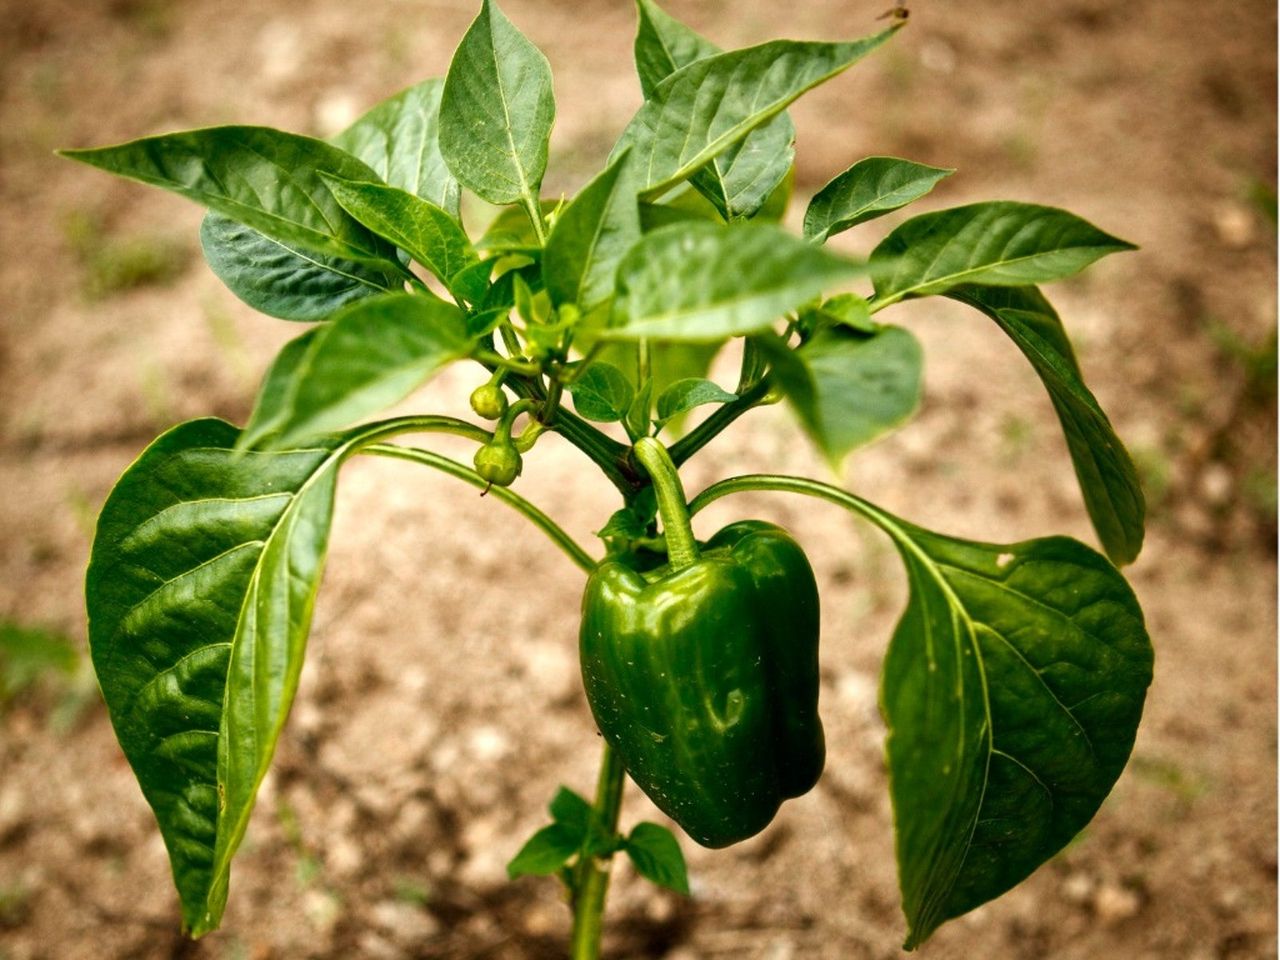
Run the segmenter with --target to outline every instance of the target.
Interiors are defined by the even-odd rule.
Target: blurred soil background
[[[476,6],[471,0],[217,2],[207,0],[0,0],[0,755],[0,959],[552,958],[562,955],[568,918],[551,881],[505,882],[504,864],[536,826],[557,783],[591,790],[599,744],[579,685],[575,649],[581,574],[514,513],[451,479],[387,461],[348,466],[302,687],[235,869],[224,929],[195,945],[182,939],[162,842],[114,739],[87,666],[81,586],[96,513],[114,479],[159,430],[206,413],[242,422],[267,359],[301,327],[255,315],[227,293],[200,260],[196,206],[52,157],[54,147],[96,145],[179,128],[239,121],[328,136],[382,97],[444,69]],[[799,169],[792,223],[824,181],[866,154],[888,154],[959,169],[914,211],[997,197],[1061,205],[1142,246],[1049,289],[1078,347],[1088,380],[1141,465],[1151,509],[1147,549],[1130,571],[1157,648],[1156,678],[1131,764],[1092,826],[1022,887],[938,932],[923,957],[1231,960],[1276,957],[1275,333],[1276,329],[1276,6],[1266,0],[917,1],[908,27],[890,46],[796,105]],[[880,536],[829,508],[764,496],[716,505],[700,528],[737,516],[768,516],[792,528],[808,549],[824,589],[823,712],[832,751],[824,780],[756,839],[717,853],[686,843],[696,895],[688,901],[652,891],[620,865],[610,905],[610,958],[896,958],[902,937],[876,695],[879,661],[906,594],[898,560]],[[992,323],[956,305],[926,300],[893,311],[927,347],[927,395],[918,420],[850,459],[843,483],[904,517],[950,534],[1007,541],[1062,532],[1093,542],[1055,418],[1036,377]],[[599,164],[639,100],[629,55],[635,15],[627,0],[505,0],[504,9],[552,60],[559,108],[547,194],[573,193]],[[672,0],[669,9],[728,48],[781,36],[829,38],[868,34],[889,0],[797,0],[789,4]],[[611,490],[578,453],[554,438],[540,444],[518,486],[586,543],[615,506]],[[688,468],[691,490],[731,473],[771,467],[827,475],[783,409],[755,412]],[[430,385],[412,406],[460,413],[477,374],[457,369]],[[842,245],[865,253],[900,216],[851,231]],[[633,788],[625,821],[657,815]]]

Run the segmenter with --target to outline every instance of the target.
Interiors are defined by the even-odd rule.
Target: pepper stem
[[[649,474],[655,490],[659,514],[662,521],[670,566],[674,571],[689,566],[698,560],[699,550],[692,529],[686,499],[676,466],[664,446],[654,438],[644,436],[634,444],[635,456]]]

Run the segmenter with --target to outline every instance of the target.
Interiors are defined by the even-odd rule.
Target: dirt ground
[[[922,951],[927,958],[1211,959],[1276,957],[1275,330],[1276,6],[1266,0],[972,0],[963,4],[920,0],[892,46],[798,104],[798,203],[859,156],[885,153],[958,169],[919,209],[1001,197],[1061,205],[1142,246],[1048,291],[1065,316],[1090,383],[1141,465],[1152,507],[1147,549],[1130,571],[1157,649],[1156,676],[1132,763],[1091,827],[1018,890],[942,929]],[[86,673],[36,683],[0,712],[0,959],[550,958],[562,955],[568,918],[551,881],[505,882],[504,863],[537,825],[557,783],[590,791],[599,749],[575,667],[579,572],[502,504],[409,465],[358,461],[347,468],[302,689],[235,869],[224,929],[195,945],[181,938],[164,849]],[[442,72],[475,7],[473,0],[237,3],[198,0],[0,0],[0,623],[60,631],[84,649],[82,581],[95,514],[115,478],[159,430],[210,413],[242,422],[265,362],[300,327],[255,315],[226,292],[199,259],[193,205],[56,159],[49,151],[222,122],[264,123],[325,136],[402,85]],[[876,693],[879,664],[906,590],[888,543],[850,518],[774,496],[718,503],[699,527],[737,516],[770,516],[798,534],[819,572],[824,599],[822,707],[831,756],[822,782],[757,839],[716,853],[685,843],[695,890],[690,900],[655,893],[621,866],[609,908],[611,958],[895,958],[902,938]],[[1010,541],[1059,531],[1093,542],[1052,411],[1035,377],[991,323],[957,306],[923,301],[894,311],[926,344],[927,401],[911,426],[851,458],[843,483],[914,522],[956,535]],[[559,100],[548,193],[572,192],[603,156],[639,99],[629,57],[634,13],[626,0],[505,0],[504,9],[550,56]],[[672,0],[670,9],[723,44],[867,34],[889,0],[799,0],[789,4]],[[615,506],[610,488],[576,451],[553,439],[539,446],[518,486],[585,543]],[[827,476],[782,409],[753,414],[690,465],[687,485],[769,466]],[[477,377],[459,369],[429,385],[412,406],[457,413]],[[892,220],[849,233],[847,248],[866,251]],[[634,788],[623,811],[626,822],[658,815]]]

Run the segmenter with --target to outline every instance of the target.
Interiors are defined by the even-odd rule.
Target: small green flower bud
[[[474,412],[479,416],[488,420],[498,420],[508,408],[508,401],[505,393],[501,387],[492,383],[486,383],[475,389],[470,396],[470,404]]]
[[[522,457],[512,442],[508,439],[494,441],[478,449],[474,458],[475,469],[480,476],[489,483],[501,487],[510,486],[522,471]]]

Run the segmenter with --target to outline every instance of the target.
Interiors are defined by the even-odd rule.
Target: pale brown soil
[[[1131,572],[1157,648],[1157,673],[1132,765],[1083,836],[1015,892],[940,931],[922,953],[935,958],[1267,958],[1276,956],[1275,392],[1270,372],[1250,381],[1228,334],[1256,348],[1276,327],[1276,228],[1254,193],[1275,188],[1276,7],[1265,0],[977,0],[962,4],[919,1],[910,27],[886,50],[796,107],[802,196],[863,154],[893,154],[960,169],[921,208],[1004,197],[1062,205],[1143,246],[1053,289],[1095,391],[1145,469],[1153,508],[1147,548]],[[0,716],[0,956],[6,960],[105,958],[546,958],[561,956],[568,920],[551,882],[506,883],[502,865],[535,826],[557,783],[590,790],[599,745],[577,679],[574,636],[581,575],[544,540],[493,499],[406,465],[360,461],[346,473],[302,690],[236,865],[224,930],[195,945],[181,939],[163,846],[94,694],[69,728],[55,708],[82,687],[49,684]],[[209,412],[241,422],[265,362],[299,327],[254,315],[223,289],[199,259],[194,206],[54,159],[51,150],[235,120],[327,135],[375,100],[444,67],[475,8],[471,0],[235,4],[210,0],[0,0],[0,618],[85,636],[80,587],[96,511],[120,470],[166,425]],[[905,594],[897,559],[877,534],[824,508],[766,496],[719,504],[700,525],[751,514],[783,521],[804,541],[823,583],[823,709],[832,754],[824,780],[757,839],[718,853],[687,845],[695,893],[691,901],[657,894],[620,868],[610,907],[610,957],[892,958],[902,938],[875,691],[880,658]],[[955,535],[1010,541],[1059,531],[1093,542],[1051,410],[1033,374],[991,324],[954,306],[925,301],[894,312],[923,339],[929,359],[926,405],[913,425],[852,458],[843,483],[911,520]],[[549,192],[574,191],[604,154],[639,98],[630,71],[631,4],[622,1],[508,0],[504,7],[552,59],[559,105]],[[671,8],[728,47],[774,37],[864,34],[889,0],[802,0],[784,5],[689,0]],[[572,448],[550,439],[531,458],[519,488],[586,542],[615,505],[609,487]],[[732,473],[775,467],[825,476],[782,409],[754,414],[689,467],[691,489]],[[111,251],[138,240],[159,250],[172,278],[107,295],[87,250]],[[412,406],[456,411],[477,377],[459,369],[428,387]],[[848,248],[866,250],[893,220],[849,234]],[[633,789],[625,820],[657,816]]]

